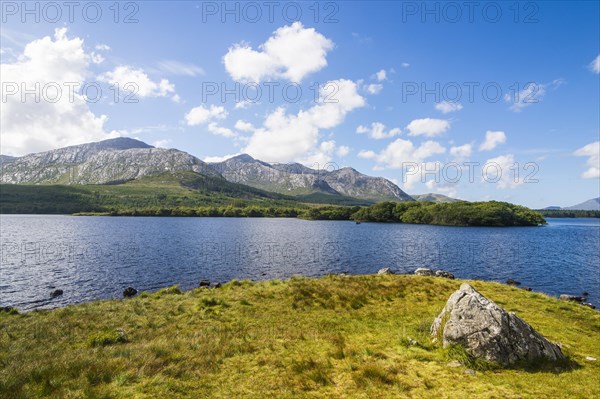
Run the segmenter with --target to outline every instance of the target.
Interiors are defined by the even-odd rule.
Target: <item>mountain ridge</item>
[[[213,162],[208,164],[229,181],[243,184],[269,191],[290,195],[308,195],[319,193],[351,197],[375,202],[384,200],[413,201],[414,199],[407,194],[392,182],[384,178],[368,176],[351,167],[346,167],[330,171],[328,170],[312,169],[299,163],[275,163],[271,164],[254,158],[247,154],[241,154],[219,162]]]

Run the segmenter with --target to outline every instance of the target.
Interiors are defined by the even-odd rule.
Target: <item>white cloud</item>
[[[207,163],[218,163],[234,157],[240,155],[240,153],[235,153],[237,154],[233,154],[221,156],[213,156],[206,157],[202,160]]]
[[[350,149],[348,146],[345,146],[341,145],[343,146],[339,146],[336,152],[337,156],[342,157],[349,155]]]
[[[2,116],[0,120],[0,145],[4,154],[19,155],[105,139],[118,136],[118,132],[107,133],[104,128],[107,117],[103,115],[97,116],[91,112],[85,99],[79,92],[77,87],[71,89],[65,84],[78,83],[80,88],[90,74],[89,66],[92,61],[91,55],[84,50],[84,40],[78,37],[68,38],[66,28],[55,29],[53,38],[48,36],[29,42],[14,63],[1,63],[0,68],[0,78],[4,89],[8,89],[8,83],[14,83],[19,87],[17,95],[9,95],[4,90],[5,100],[2,105]],[[37,85],[50,87],[55,84],[59,86],[61,91],[50,90],[36,102],[33,95],[25,96],[25,101],[21,101],[21,86],[29,90]]]
[[[407,163],[420,163],[434,155],[446,153],[446,149],[436,141],[427,141],[416,147],[411,140],[397,139],[392,142],[384,149],[380,153],[376,154],[371,151],[360,151],[359,156],[363,158],[374,158],[381,167],[396,169],[401,169]]]
[[[515,162],[514,157],[511,153],[507,155],[503,155],[487,160],[482,167],[482,181],[495,184],[498,189],[515,188],[522,184],[524,179],[520,179],[518,173],[515,173]]]
[[[249,100],[242,100],[237,102],[236,103],[234,107],[236,109],[244,109],[250,106],[251,105],[257,103]]]
[[[589,179],[594,178],[600,178],[600,140],[592,143],[588,144],[574,152],[574,155],[579,156],[584,156],[589,158],[586,163],[589,168],[580,176],[583,178]]]
[[[374,151],[370,150],[362,150],[358,153],[358,157],[366,159],[372,159],[376,157],[377,155]]]
[[[437,192],[450,197],[456,198],[458,195],[457,189],[455,183],[449,183],[432,180],[428,180],[425,184],[428,189],[434,192]]]
[[[374,95],[379,94],[382,90],[384,85],[380,84],[372,83],[374,84],[369,84],[364,86],[364,90],[368,93]]]
[[[463,107],[460,103],[454,102],[444,101],[435,105],[435,109],[440,111],[445,114],[452,112],[460,111]]]
[[[208,131],[216,135],[219,135],[228,138],[233,138],[237,136],[237,134],[230,129],[220,126],[215,122],[210,122],[208,125]]]
[[[404,62],[400,65],[405,68],[411,67],[410,66],[410,64],[405,62]]]
[[[489,151],[495,149],[498,144],[502,144],[506,142],[506,134],[502,131],[486,131],[485,141],[479,146],[479,151]]]
[[[235,129],[245,132],[250,132],[255,130],[254,126],[250,123],[242,120],[238,120],[235,124]]]
[[[167,139],[160,139],[162,140],[157,140],[152,143],[153,146],[159,148],[169,148],[168,145],[170,144],[171,140]]]
[[[385,124],[378,122],[373,122],[370,128],[361,125],[357,127],[356,132],[359,134],[363,134],[367,133],[370,138],[377,139],[381,139],[390,138],[395,136],[401,134],[401,129],[397,128],[393,128],[387,132],[385,130]]]
[[[114,70],[102,74],[98,76],[98,80],[112,84],[117,84],[120,89],[132,92],[135,97],[143,98],[148,97],[165,97],[171,95],[175,95],[175,89],[173,84],[166,79],[162,79],[158,82],[152,81],[143,69],[138,69],[125,65],[114,67]]]
[[[545,84],[532,82],[528,84],[521,90],[517,93],[512,95],[509,93],[505,94],[504,99],[507,103],[512,103],[509,109],[514,112],[520,112],[525,108],[534,104],[540,103],[547,93],[548,89],[555,89],[566,82],[562,79],[556,79],[553,81]]]
[[[301,22],[295,22],[290,26],[285,26],[277,29],[267,41],[259,46],[259,51],[254,50],[247,43],[239,43],[230,48],[223,59],[226,70],[234,80],[242,82],[259,82],[267,78],[284,78],[298,83],[307,75],[318,71],[327,65],[326,55],[334,46],[333,42],[312,28],[304,28]]]
[[[185,119],[188,126],[193,126],[205,124],[212,120],[217,119],[225,119],[228,114],[224,107],[212,105],[208,108],[201,105],[193,108],[185,115]]]
[[[101,51],[110,51],[111,49],[108,45],[104,44],[97,44],[95,47],[96,50]]]
[[[158,68],[163,72],[168,73],[174,75],[191,76],[192,77],[205,74],[205,71],[200,67],[196,65],[190,63],[186,63],[173,60],[166,60],[158,62]]]
[[[600,74],[600,55],[598,55],[589,65],[589,69],[593,72]]]
[[[409,131],[409,136],[416,136],[423,135],[427,137],[431,137],[441,135],[450,128],[450,121],[439,119],[425,118],[423,119],[417,119],[410,122],[405,128]]]
[[[465,144],[461,146],[452,146],[449,151],[451,155],[456,159],[454,160],[461,160],[466,159],[470,157],[472,153],[472,145],[470,144]]]
[[[387,74],[385,70],[383,69],[382,69],[376,73],[375,76],[378,81],[383,81],[387,79]]]
[[[320,98],[318,104],[306,110],[302,110],[294,115],[288,115],[284,108],[280,107],[266,117],[262,127],[255,129],[244,151],[259,159],[268,159],[275,162],[286,162],[303,158],[316,151],[320,129],[330,129],[339,125],[344,121],[346,114],[365,105],[365,99],[357,93],[357,86],[354,82],[342,79],[325,83],[320,90]],[[333,100],[324,101],[329,98],[331,84],[338,88]]]

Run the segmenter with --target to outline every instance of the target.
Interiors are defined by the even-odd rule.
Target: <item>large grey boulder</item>
[[[451,295],[441,313],[435,320],[431,328],[434,341],[442,341],[444,347],[451,345],[462,345],[472,356],[502,365],[507,366],[523,361],[545,360],[554,361],[565,359],[560,347],[552,343],[538,333],[528,324],[513,313],[509,313],[482,295],[469,284],[463,283],[459,289]]]

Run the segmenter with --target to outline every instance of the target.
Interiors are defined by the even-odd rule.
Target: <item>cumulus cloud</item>
[[[382,84],[372,83],[374,84],[369,84],[364,86],[364,90],[368,93],[374,95],[378,94],[382,91],[383,87],[383,85]]]
[[[514,112],[520,112],[525,108],[542,101],[549,89],[554,90],[566,82],[562,79],[556,79],[549,83],[537,83],[533,82],[528,84],[521,90],[517,93],[512,95],[509,93],[505,94],[504,99],[507,103],[513,104],[508,108]]]
[[[207,127],[209,132],[213,134],[222,136],[228,138],[233,138],[237,136],[237,134],[231,130],[231,129],[220,126],[215,122],[210,122]]]
[[[464,108],[463,107],[460,103],[454,102],[444,101],[435,105],[435,109],[445,114],[453,112],[459,111]]]
[[[600,140],[592,143],[588,144],[574,152],[574,155],[588,157],[586,164],[587,164],[588,168],[580,177],[587,179],[598,178],[600,177]]]
[[[362,125],[358,126],[355,133],[362,134],[367,134],[370,138],[377,139],[381,139],[390,138],[395,136],[401,134],[401,129],[397,128],[393,128],[386,132],[384,123],[379,122],[373,122],[370,128]]]
[[[320,143],[315,150],[311,151],[306,157],[300,160],[300,162],[314,169],[326,169],[328,163],[332,161],[334,153],[340,156],[346,156],[350,149],[346,146],[337,146],[335,140],[328,140]]]
[[[406,127],[409,132],[409,136],[418,136],[423,135],[427,137],[432,137],[437,136],[442,134],[450,128],[450,121],[439,119],[425,118],[423,119],[417,119],[410,122]]]
[[[295,114],[288,114],[284,108],[280,107],[265,117],[262,127],[255,129],[246,147],[243,151],[259,159],[266,159],[276,162],[286,162],[305,158],[313,152],[318,151],[317,145],[320,130],[336,127],[344,121],[346,115],[353,110],[365,106],[365,99],[357,93],[357,83],[344,79],[328,82],[320,88],[320,98],[317,104],[306,110],[302,110]],[[330,95],[329,85],[335,85],[337,89],[334,100],[329,99]]]
[[[600,55],[598,55],[589,65],[589,69],[593,72],[600,74]]]
[[[228,114],[223,106],[218,106],[212,105],[208,108],[201,105],[193,108],[185,115],[185,120],[188,126],[193,126],[205,124],[212,120],[219,119],[225,119]]]
[[[416,147],[410,140],[396,139],[380,152],[376,154],[372,151],[361,151],[358,157],[375,159],[380,167],[395,169],[401,169],[407,163],[420,163],[434,155],[446,153],[446,149],[442,145],[435,141],[427,141]]]
[[[114,67],[113,71],[106,72],[98,76],[98,80],[112,84],[117,84],[120,89],[130,91],[136,97],[142,98],[149,97],[164,97],[172,95],[174,101],[178,102],[180,97],[175,94],[175,86],[166,79],[162,79],[159,81],[152,81],[143,69],[137,69],[133,67],[125,65]]]
[[[453,146],[451,147],[449,153],[453,156],[455,160],[462,160],[466,159],[470,157],[472,153],[472,145],[470,144],[463,144],[465,145],[457,146]]]
[[[486,131],[485,141],[479,146],[479,151],[489,151],[495,149],[498,144],[502,144],[506,142],[506,134],[502,131]]]
[[[260,45],[258,51],[254,49],[246,43],[239,43],[230,48],[223,58],[223,62],[227,71],[234,80],[242,82],[259,82],[269,78],[284,78],[291,81],[300,82],[307,75],[318,71],[327,65],[326,54],[333,48],[334,43],[313,28],[305,28],[301,22],[295,22],[291,25],[278,28],[266,42]]]
[[[108,118],[104,115],[96,116],[89,108],[85,98],[77,90],[85,83],[86,77],[90,75],[89,66],[93,58],[84,48],[84,40],[78,37],[71,38],[67,36],[67,28],[55,29],[53,37],[48,36],[29,42],[15,62],[0,64],[0,78],[3,89],[8,89],[8,85],[14,83],[18,88],[18,93],[9,96],[7,90],[3,90],[5,97],[2,106],[0,145],[4,154],[19,155],[105,139],[118,136],[118,132],[106,132],[104,126]],[[51,88],[37,102],[32,94],[21,100],[21,88],[30,89],[35,88],[37,83],[40,88],[46,87]],[[70,86],[73,82],[80,86]]]
[[[337,148],[336,153],[339,157],[343,157],[348,155],[350,151],[350,148],[347,146],[342,145]]]
[[[254,130],[255,129],[253,125],[250,123],[242,120],[238,120],[234,125],[235,129],[245,132],[250,132]]]
[[[489,183],[495,184],[497,188],[502,189],[511,188],[515,188],[523,184],[523,179],[520,179],[518,173],[514,172],[515,164],[515,160],[512,154],[503,155],[487,160],[482,167],[482,181]]]
[[[383,69],[382,69],[375,74],[375,78],[379,81],[383,81],[387,79],[387,74],[385,70]]]

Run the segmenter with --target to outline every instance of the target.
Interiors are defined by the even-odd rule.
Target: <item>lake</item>
[[[0,265],[0,306],[12,306],[22,310],[59,307],[92,300],[122,297],[122,290],[128,286],[150,291],[177,284],[186,289],[195,288],[201,279],[223,282],[235,279],[267,280],[288,278],[294,275],[313,276],[345,272],[352,274],[376,273],[381,267],[391,267],[396,273],[411,273],[418,267],[448,270],[458,278],[504,281],[511,277],[534,290],[554,295],[564,293],[580,295],[587,290],[590,302],[600,307],[600,219],[548,219],[549,226],[499,228],[363,223],[359,225],[345,221],[308,221],[295,219],[239,218],[101,217],[85,217],[34,215],[1,215],[0,221],[1,260]],[[64,289],[64,295],[50,300],[50,291]]]

